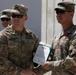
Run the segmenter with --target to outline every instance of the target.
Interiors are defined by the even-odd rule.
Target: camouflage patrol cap
[[[62,2],[58,3],[58,5],[55,9],[55,10],[59,9],[67,11],[73,11],[74,12],[75,7],[75,3],[70,2],[66,1],[68,2]]]
[[[27,8],[22,4],[18,4],[14,5],[11,11],[13,13],[17,13],[23,15],[27,15],[28,8]]]
[[[1,15],[0,18],[9,18],[10,19],[7,15]]]
[[[4,10],[3,10],[0,12],[1,14],[0,18],[9,18],[10,20],[11,13],[11,9],[6,9]]]

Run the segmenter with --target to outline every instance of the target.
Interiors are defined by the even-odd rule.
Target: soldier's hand
[[[42,69],[46,70],[50,70],[49,66],[49,62],[45,62],[42,66]]]
[[[29,70],[22,70],[20,74],[23,75],[36,75],[33,71]]]

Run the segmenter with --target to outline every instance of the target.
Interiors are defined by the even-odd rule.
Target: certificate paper
[[[46,62],[47,59],[50,52],[50,47],[40,44],[39,44],[35,55],[33,59],[33,63],[34,62],[40,65],[41,65],[45,62]]]

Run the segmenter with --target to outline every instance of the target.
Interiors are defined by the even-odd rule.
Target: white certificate
[[[45,62],[46,62],[47,59],[50,52],[50,47],[40,44],[39,44],[35,55],[33,59],[33,63],[34,62],[40,65],[41,65]]]

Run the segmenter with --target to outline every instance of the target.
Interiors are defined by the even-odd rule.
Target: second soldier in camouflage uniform
[[[74,25],[72,19],[73,21],[73,19],[75,4],[70,2],[61,2],[57,4],[59,5],[58,6],[56,9],[55,7],[56,15],[58,22],[62,25],[63,29],[61,34],[55,38],[52,44],[52,49],[53,49],[51,53],[50,52],[51,60],[50,62],[48,61],[42,65],[43,70],[46,71],[44,70],[48,71],[50,70],[52,71],[51,75],[76,75],[76,25]],[[40,75],[44,75],[42,74],[43,71],[38,69],[37,71],[36,69],[37,74],[39,75],[39,74],[37,73],[41,72],[41,73]]]
[[[5,29],[0,32],[0,75],[35,75],[33,71],[32,72],[33,65],[32,60],[33,52],[37,47],[38,43],[38,39],[36,35],[30,30],[29,29],[24,27],[24,24],[27,19],[27,11],[28,9],[22,4],[16,4],[18,5],[14,5],[12,10],[10,11],[12,12],[11,19],[11,26],[6,27]]]

